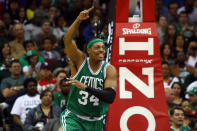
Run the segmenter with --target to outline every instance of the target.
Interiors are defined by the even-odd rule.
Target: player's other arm
[[[107,67],[106,78],[104,86],[105,89],[110,88],[111,88],[115,91],[116,91],[117,85],[117,73],[116,68],[112,65],[110,65]]]
[[[113,103],[114,100],[116,95],[117,81],[117,73],[115,67],[111,65],[110,65],[107,67],[106,78],[104,85],[104,90],[100,90],[88,87],[85,88],[85,90],[91,93],[101,100],[105,102],[110,104]]]
[[[83,90],[85,90],[89,92],[94,95],[102,101],[103,101],[110,104],[113,103],[114,100],[116,95],[117,81],[117,74],[116,70],[114,66],[111,65],[107,67],[107,71],[106,78],[104,85],[104,90],[95,89],[87,86],[80,82],[76,80],[69,79],[68,82],[68,84],[71,84]]]
[[[85,59],[84,53],[77,48],[76,44],[73,39],[80,24],[83,20],[87,20],[89,18],[89,14],[93,9],[95,7],[91,7],[93,8],[90,8],[81,12],[80,13],[78,16],[69,28],[67,32],[64,37],[64,42],[66,50],[66,52],[68,56],[72,61],[73,63],[79,65],[77,64],[81,62],[80,60],[84,61],[83,60],[84,57]],[[83,59],[80,59],[81,58]]]

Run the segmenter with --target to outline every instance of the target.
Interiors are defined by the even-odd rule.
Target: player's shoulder
[[[116,73],[117,72],[115,66],[113,66],[113,65],[109,63],[107,67],[107,72],[111,73],[112,72]]]

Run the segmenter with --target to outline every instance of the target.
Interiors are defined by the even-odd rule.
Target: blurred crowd
[[[156,0],[156,20],[160,49],[161,58],[163,74],[164,86],[170,121],[171,131],[197,131],[197,0]]]
[[[87,42],[95,37],[100,37],[105,40],[108,36],[107,31],[107,15],[109,7],[109,1],[103,0],[25,0],[0,0],[0,114],[1,118],[0,123],[0,130],[33,131],[45,130],[46,131],[52,130],[57,131],[60,127],[59,118],[61,113],[65,108],[67,99],[69,92],[69,87],[65,83],[68,77],[70,77],[70,61],[67,57],[63,38],[70,25],[82,10],[90,8],[94,5],[94,10],[90,16],[90,19],[82,23],[76,34],[75,39],[78,47],[83,51],[85,51],[84,46],[85,48]]]
[[[107,16],[109,9],[109,0],[0,0],[0,113],[2,120],[0,120],[0,127],[6,131],[13,130],[19,131],[22,130],[32,131],[45,130],[52,130],[56,131],[60,128],[59,117],[62,110],[65,109],[67,99],[69,92],[69,88],[65,83],[67,77],[70,77],[70,62],[66,55],[66,52],[63,40],[63,36],[67,31],[69,26],[82,10],[87,9],[94,5],[95,9],[88,20],[82,23],[77,32],[75,38],[77,45],[81,50],[85,51],[85,44],[94,37],[100,37],[105,40],[108,38]],[[156,4],[155,8],[156,12],[155,16],[159,41],[163,72],[164,86],[170,121],[171,131],[197,131],[197,0],[155,0]]]

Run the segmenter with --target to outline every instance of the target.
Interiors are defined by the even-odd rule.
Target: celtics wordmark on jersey
[[[91,94],[72,85],[71,84],[71,89],[69,94],[69,98],[67,104],[67,109],[74,113],[84,116],[94,117],[98,117],[106,114],[108,110],[108,104],[104,102],[99,100],[98,98]],[[102,63],[100,67],[96,73],[93,72],[90,66],[89,62],[89,58],[86,58],[76,74],[73,78],[73,79],[78,80],[89,87],[102,90],[104,89],[104,84],[106,76],[106,69],[109,64],[108,62],[102,61]]]

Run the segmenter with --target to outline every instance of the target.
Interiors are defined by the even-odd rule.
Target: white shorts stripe
[[[64,131],[66,131],[66,118],[70,112],[70,110],[69,112],[68,109],[62,117],[62,121],[63,127],[62,126],[63,130]]]

